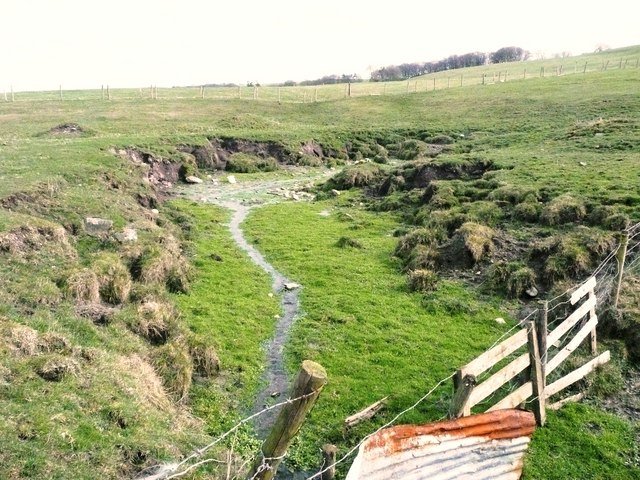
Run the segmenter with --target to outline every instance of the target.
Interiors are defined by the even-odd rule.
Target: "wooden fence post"
[[[536,320],[536,326],[537,338],[542,369],[542,373],[543,383],[546,384],[545,377],[546,379],[547,349],[548,312],[549,311],[548,300],[538,302],[540,303],[539,314]]]
[[[537,337],[536,327],[534,322],[528,322],[527,330],[528,336],[528,344],[530,364],[530,377],[532,384],[532,391],[534,398],[532,402],[536,421],[539,426],[543,426],[546,420],[545,401],[545,384],[539,347]]]
[[[15,102],[15,97],[13,87],[13,85],[10,86],[11,100],[13,102]]]
[[[586,73],[587,67],[587,62],[585,62],[583,70],[583,74]]]
[[[351,84],[352,83],[348,82],[347,89],[347,96],[350,97],[351,97],[352,93],[351,88]]]
[[[629,240],[629,236],[628,232],[625,232],[620,235],[620,243],[616,255],[618,266],[618,270],[615,285],[613,308],[616,310],[618,305],[625,263],[625,259]]]
[[[257,460],[249,477],[256,480],[272,480],[275,476],[279,464],[302,425],[306,416],[314,405],[320,393],[327,381],[326,371],[322,366],[306,359],[302,365],[289,397],[296,400],[283,406],[271,431],[262,446],[262,457]]]
[[[434,76],[433,81],[433,89],[435,92],[436,86],[436,80]]]
[[[482,75],[482,85],[485,85],[485,79],[486,75],[484,72]]]
[[[525,67],[523,74],[523,79],[527,79],[526,78],[527,69]]]
[[[464,86],[463,85],[463,74],[461,74],[460,77],[460,87]]]
[[[60,85],[59,88],[59,98],[62,102],[63,98],[62,89],[62,85]]]
[[[317,86],[314,91],[314,102],[317,102],[318,100],[318,91]]]
[[[8,97],[7,92],[5,87],[4,94],[4,98],[5,102],[8,102]]]
[[[455,390],[449,413],[449,418],[458,418],[470,415],[470,407],[467,406],[469,398],[476,384],[476,376],[468,374],[463,376],[462,370],[458,370],[453,378],[454,388]]]
[[[334,480],[335,476],[335,465],[337,450],[337,446],[330,444],[326,444],[322,446],[323,464],[321,470],[325,470],[321,475],[321,480]]]
[[[107,94],[107,98],[110,102],[111,99],[111,96],[110,87],[108,84],[106,88]]]
[[[105,98],[104,85],[101,85],[101,99],[104,100]]]

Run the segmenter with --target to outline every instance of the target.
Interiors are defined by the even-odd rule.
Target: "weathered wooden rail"
[[[598,355],[596,331],[598,320],[596,313],[595,277],[591,277],[571,295],[569,302],[577,308],[549,333],[547,328],[548,307],[545,301],[536,320],[527,322],[524,328],[479,356],[457,371],[454,380],[455,393],[450,410],[450,417],[457,418],[470,415],[472,408],[484,401],[509,382],[515,381],[519,386],[486,410],[491,411],[514,408],[533,397],[532,404],[537,423],[542,426],[545,421],[545,408],[555,409],[568,401],[580,398],[580,394],[546,405],[549,399],[583,378],[599,366],[609,361],[611,352],[606,351]],[[592,360],[571,372],[547,385],[547,379],[583,342],[589,336]],[[525,345],[528,349],[481,382],[477,381],[481,375],[520,350],[524,350]],[[559,347],[552,358],[548,358],[550,345]]]

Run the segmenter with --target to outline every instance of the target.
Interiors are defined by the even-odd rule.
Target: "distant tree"
[[[371,72],[370,80],[375,82],[380,81],[388,81],[401,80],[425,74],[438,72],[453,69],[484,65],[487,61],[487,54],[480,52],[472,52],[461,55],[453,55],[438,61],[419,63],[406,63],[399,65],[394,65],[380,68]]]
[[[595,53],[599,53],[610,49],[610,47],[608,45],[604,44],[598,44],[595,49],[594,52]]]
[[[490,59],[491,63],[500,63],[520,61],[526,60],[530,57],[530,53],[519,47],[504,47],[490,54]]]
[[[296,86],[296,82],[292,80],[287,80],[281,85],[287,87],[292,86]]]

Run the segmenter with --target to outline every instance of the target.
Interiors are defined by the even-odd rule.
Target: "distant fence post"
[[[585,62],[583,70],[583,74],[586,73],[587,67],[587,62]]]
[[[294,438],[300,429],[307,415],[314,405],[320,393],[327,382],[326,370],[321,365],[308,360],[304,360],[290,394],[290,399],[298,399],[283,406],[271,431],[262,446],[262,457],[257,460],[249,477],[258,480],[272,480],[282,459]]]
[[[101,99],[104,100],[105,98],[105,96],[104,85],[101,85]]]
[[[476,384],[476,377],[473,375],[467,374],[463,376],[463,370],[458,370],[453,378],[454,390],[455,390],[449,413],[449,418],[461,418],[459,417],[470,415],[470,409],[467,405],[471,394]]]
[[[314,102],[317,102],[318,100],[318,89],[319,88],[315,87],[314,92]]]
[[[334,480],[336,471],[335,466],[336,457],[337,451],[337,446],[330,444],[326,444],[322,446],[323,464],[321,470],[324,470],[321,476],[321,480]]]
[[[544,77],[545,75],[545,71],[544,66],[542,66],[540,72],[540,77]]]
[[[10,86],[11,100],[13,102],[15,102],[15,97],[13,87],[13,85]]]
[[[351,91],[351,82],[348,82],[347,89],[347,96],[350,97],[351,97],[352,92]]]
[[[619,298],[621,287],[625,264],[625,259],[629,240],[629,236],[628,232],[625,232],[620,235],[620,243],[616,254],[618,269],[615,285],[613,308],[616,310],[618,306]]]
[[[5,102],[8,102],[8,97],[7,92],[5,87],[4,94],[4,98]]]
[[[484,72],[482,75],[482,85],[485,85],[485,79],[486,75]]]
[[[529,322],[527,327],[530,368],[530,377],[532,384],[532,392],[534,397],[533,404],[533,411],[538,425],[543,426],[546,420],[545,401],[545,383],[538,341],[538,334],[536,330],[535,322]]]
[[[107,94],[107,98],[110,102],[111,99],[111,96],[110,87],[108,84],[106,88]]]
[[[435,92],[436,86],[436,80],[434,76],[433,81],[433,89]]]
[[[59,98],[62,102],[63,98],[62,89],[62,85],[60,85],[59,88]]]
[[[282,103],[281,102],[281,89],[279,86],[277,90],[278,104]]]
[[[238,99],[241,99],[241,88],[239,85],[237,88]]]
[[[462,88],[463,84],[463,74],[461,74],[460,77],[460,85]]]

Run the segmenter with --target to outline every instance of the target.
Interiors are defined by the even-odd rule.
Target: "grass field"
[[[207,90],[208,99],[199,99],[197,89],[160,89],[158,101],[132,90],[112,91],[112,101],[101,101],[100,91],[67,92],[17,93],[15,102],[0,102],[0,359],[0,409],[8,414],[1,430],[0,476],[8,478],[124,478],[160,461],[176,459],[224,431],[250,410],[265,360],[262,346],[272,333],[279,305],[270,293],[270,280],[235,247],[226,227],[229,214],[220,208],[182,200],[165,201],[149,180],[149,168],[111,150],[135,147],[177,165],[188,160],[177,148],[226,137],[277,142],[295,154],[310,140],[335,153],[333,166],[388,150],[391,158],[406,155],[404,147],[439,138],[447,142],[437,159],[396,160],[382,165],[369,190],[357,188],[313,202],[286,202],[257,209],[246,222],[247,236],[279,270],[302,284],[302,315],[284,352],[292,374],[302,359],[315,359],[326,367],[331,380],[289,456],[288,466],[309,470],[319,465],[318,447],[329,440],[344,449],[420,397],[436,383],[492,344],[515,320],[523,300],[505,298],[505,291],[477,287],[469,278],[470,269],[441,270],[436,290],[426,294],[409,291],[403,260],[392,255],[402,235],[419,227],[453,235],[461,222],[479,223],[496,231],[505,245],[518,245],[507,260],[534,269],[546,293],[587,273],[600,257],[588,247],[597,242],[606,251],[620,222],[640,221],[640,95],[640,70],[634,67],[640,46],[583,57],[487,67],[486,74],[509,71],[507,82],[482,86],[478,80],[485,69],[463,70],[463,87],[445,89],[446,76],[436,75],[437,91],[431,91],[432,77],[416,79],[418,87],[400,81],[379,95],[382,84],[354,84],[353,98],[344,99],[344,86],[319,87],[317,103],[314,89],[282,89],[280,105],[275,89],[262,88],[258,102],[243,88],[240,98],[217,99],[228,91]],[[550,416],[548,427],[537,432],[525,470],[525,478],[638,478],[637,424],[604,412],[593,395],[587,405],[575,405]],[[477,177],[440,179],[431,190],[410,182],[424,165],[464,171],[474,165],[491,166]],[[346,416],[389,394],[389,406],[378,418],[343,435],[340,424]],[[443,417],[451,392],[449,383],[403,420],[419,422]],[[530,259],[529,249],[543,239],[556,239],[561,247],[540,265]],[[83,224],[86,216],[112,219],[111,234],[88,235]],[[248,427],[237,437],[236,454],[254,452],[257,442]],[[238,181],[287,177],[288,172],[238,174]],[[564,75],[538,77],[541,66],[550,71],[564,60]],[[67,122],[78,123],[83,132],[57,132],[50,129]],[[138,241],[121,241],[113,234],[135,228]],[[381,193],[379,183],[392,177],[395,190]],[[574,65],[586,62],[589,72],[573,74]],[[525,65],[533,78],[519,82]],[[507,326],[494,322],[498,315],[507,319]]]

